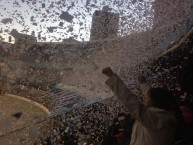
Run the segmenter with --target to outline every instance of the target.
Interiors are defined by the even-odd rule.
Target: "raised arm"
[[[123,105],[127,108],[129,112],[134,118],[140,122],[145,126],[153,128],[155,127],[157,120],[157,115],[152,111],[145,107],[144,105],[139,98],[128,89],[124,83],[119,77],[117,74],[113,73],[113,72],[110,68],[107,68],[103,69],[103,74],[104,74],[110,77],[106,82],[106,84],[110,87],[114,94]]]

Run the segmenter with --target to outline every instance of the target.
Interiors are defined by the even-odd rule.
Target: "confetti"
[[[63,27],[64,23],[62,22],[60,22],[59,25],[61,27]]]
[[[56,0],[58,1],[26,1],[22,0],[18,2],[13,1],[14,5],[13,11],[1,4],[0,8],[3,12],[1,21],[0,42],[0,62],[3,57],[15,70],[7,74],[12,86],[14,93],[39,102],[51,110],[53,114],[62,114],[54,119],[54,128],[53,132],[45,131],[45,135],[52,134],[48,138],[44,138],[42,142],[52,142],[55,144],[85,144],[99,144],[101,135],[107,133],[108,127],[114,124],[116,127],[120,125],[119,121],[124,121],[123,117],[117,116],[118,113],[128,111],[116,100],[109,96],[113,96],[103,82],[106,78],[101,74],[102,67],[111,66],[115,72],[120,75],[123,80],[131,89],[133,93],[140,95],[139,85],[136,78],[139,73],[144,73],[153,86],[161,86],[165,85],[169,86],[173,89],[172,83],[176,74],[174,70],[181,66],[175,65],[177,61],[175,60],[168,64],[169,58],[173,58],[175,55],[167,56],[167,61],[160,61],[156,64],[146,64],[146,62],[154,61],[155,57],[167,50],[167,46],[178,40],[178,35],[182,36],[180,28],[190,15],[191,11],[191,5],[184,1],[173,3],[166,0],[148,1],[139,0],[103,1],[100,2],[96,0],[76,1]],[[29,131],[31,139],[38,136],[38,126],[32,126]],[[176,58],[185,59],[180,52]],[[175,31],[177,35],[171,38],[170,37]],[[42,95],[36,95],[35,91],[41,94]],[[168,37],[168,43],[164,42]],[[5,0],[6,6],[9,4]],[[8,36],[11,34],[14,38]]]
[[[54,29],[57,29],[57,27],[47,27],[48,31],[51,33],[53,33]]]
[[[72,21],[74,17],[67,12],[62,12],[61,16],[60,14],[60,19],[62,19],[68,22],[72,22]]]
[[[12,116],[16,118],[17,119],[18,119],[22,116],[22,112],[19,112],[12,115]]]
[[[45,3],[43,3],[42,6],[42,8],[45,8]]]
[[[13,21],[13,19],[11,18],[4,18],[6,19],[2,19],[1,22],[1,23],[6,24],[14,22]]]

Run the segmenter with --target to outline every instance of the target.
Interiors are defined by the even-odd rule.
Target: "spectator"
[[[187,106],[189,106],[189,102],[182,101],[184,102],[180,102],[180,109],[184,118],[185,125],[184,132],[185,135],[184,135],[187,140],[191,142],[193,142],[192,136],[193,130],[193,113],[189,107]]]
[[[189,57],[184,63],[181,71],[180,78],[180,84],[182,89],[189,94],[193,94],[193,53],[192,51]]]
[[[184,118],[184,121],[187,126],[193,126],[193,113],[189,107],[188,108],[189,104],[184,101],[185,102],[180,102],[180,109]]]
[[[152,88],[148,90],[141,90],[145,92],[144,101],[144,105],[139,99],[139,98],[130,91],[119,77],[109,67],[104,69],[102,73],[111,78],[106,81],[106,83],[112,90],[117,97],[119,101],[121,101],[128,110],[128,111],[136,120],[133,126],[131,140],[130,145],[170,145],[174,143],[176,139],[177,128],[183,123],[182,118],[179,107],[176,100],[171,93],[167,90],[160,88]],[[143,84],[142,88],[147,85]],[[145,87],[148,88],[150,87]]]

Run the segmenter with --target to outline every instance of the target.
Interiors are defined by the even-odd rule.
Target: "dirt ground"
[[[26,144],[24,145],[30,144],[28,145],[33,144],[42,133],[42,129],[45,125],[45,123],[30,126],[32,124],[37,123],[35,122],[39,121],[47,116],[49,112],[39,104],[21,97],[10,95],[0,95],[0,144],[3,145],[19,145]],[[14,117],[13,114],[18,113],[22,113],[20,117],[18,118]],[[20,130],[21,128],[25,127],[27,128]],[[14,130],[18,130],[20,131],[13,132],[16,131]],[[28,127],[25,126],[29,126],[29,127]]]

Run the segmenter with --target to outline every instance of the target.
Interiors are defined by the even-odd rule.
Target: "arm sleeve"
[[[117,74],[114,74],[113,76],[108,79],[105,83],[110,87],[114,94],[118,99],[128,110],[131,115],[143,125],[149,128],[153,128],[156,127],[157,117],[156,112],[154,112],[145,107],[144,105],[139,98],[128,89],[124,83],[119,77]]]

